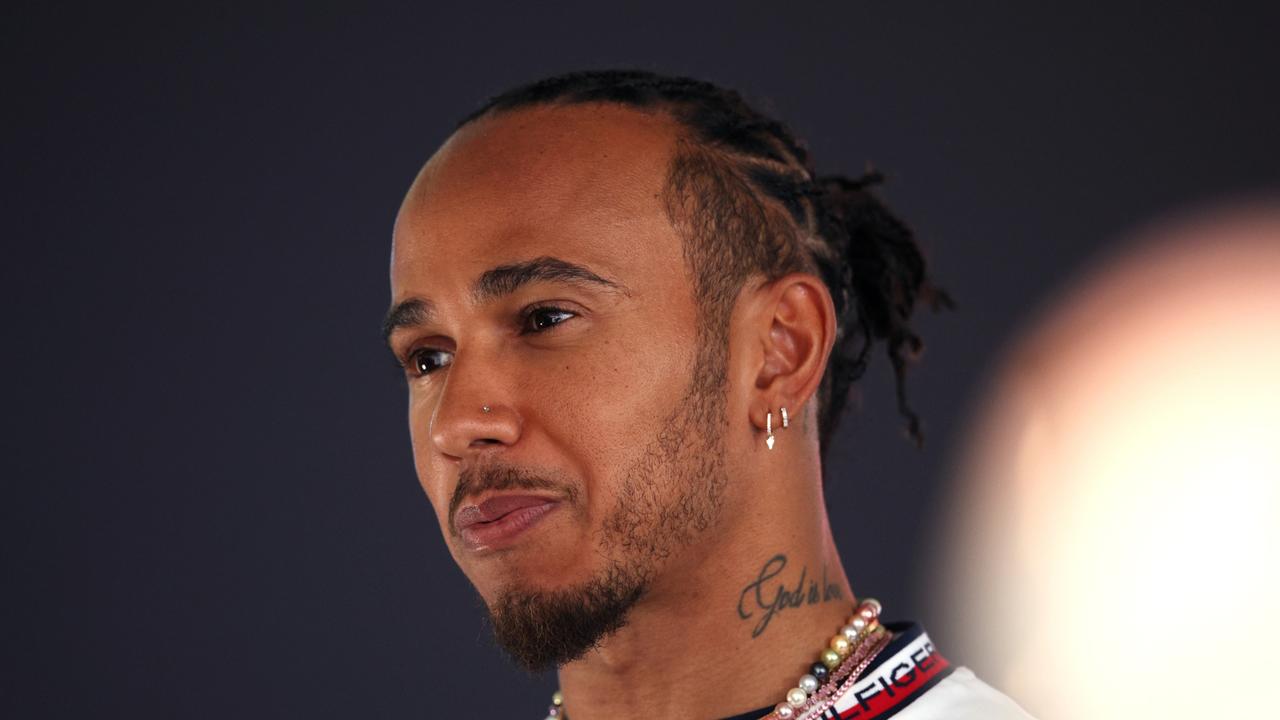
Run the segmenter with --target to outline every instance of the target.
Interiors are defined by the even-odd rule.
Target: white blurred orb
[[[1066,293],[1012,349],[972,430],[939,546],[936,593],[945,628],[982,674],[1040,718],[1185,718],[1209,716],[1269,716],[1272,644],[1280,639],[1280,309],[1280,206],[1269,204],[1222,210],[1154,227]]]

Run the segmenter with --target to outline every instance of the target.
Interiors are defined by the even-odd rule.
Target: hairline
[[[668,121],[673,130],[670,153],[659,198],[669,223],[680,238],[684,268],[690,283],[696,316],[695,339],[700,345],[717,345],[722,354],[718,366],[724,368],[729,350],[729,322],[736,300],[754,275],[769,281],[795,270],[818,275],[812,258],[800,251],[800,264],[790,263],[776,277],[758,263],[747,272],[735,272],[718,293],[706,292],[715,288],[708,280],[714,275],[708,263],[698,261],[694,256],[700,248],[712,248],[716,240],[699,231],[696,216],[709,208],[685,205],[689,203],[713,203],[721,200],[694,189],[678,187],[682,174],[692,177],[706,171],[695,167],[701,158],[719,181],[728,178],[740,186],[733,193],[739,199],[748,199],[759,215],[750,219],[760,234],[775,231],[776,215],[787,216],[786,210],[775,201],[754,191],[750,179],[738,171],[722,149],[696,136],[696,131],[679,113],[679,107],[672,101],[662,101],[646,106],[609,99],[576,100],[570,96],[508,105],[494,105],[473,113],[457,124],[455,133],[479,121],[539,108],[610,107]],[[832,367],[829,360],[814,398],[822,415],[829,400]],[[793,232],[801,229],[788,223]]]

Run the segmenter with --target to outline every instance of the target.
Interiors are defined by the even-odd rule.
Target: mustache
[[[558,481],[536,472],[515,466],[487,464],[487,465],[466,467],[459,475],[458,482],[449,501],[448,515],[450,522],[450,529],[454,531],[456,514],[464,500],[468,497],[488,491],[496,491],[516,489],[538,491],[552,491],[560,495],[571,504],[577,500],[578,490],[574,485]]]

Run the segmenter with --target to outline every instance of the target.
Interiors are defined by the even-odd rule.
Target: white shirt
[[[1030,716],[1012,700],[980,680],[966,667],[953,665],[939,653],[921,626],[913,623],[892,623],[885,625],[896,634],[890,644],[877,654],[876,659],[822,717],[831,720],[881,720],[892,717],[898,720],[1031,720]]]

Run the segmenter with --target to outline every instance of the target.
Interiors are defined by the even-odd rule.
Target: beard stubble
[[[634,462],[625,469],[616,503],[600,528],[599,553],[608,559],[605,568],[583,583],[555,590],[533,591],[510,586],[487,608],[496,641],[517,665],[534,674],[577,660],[625,625],[630,611],[642,598],[671,556],[686,547],[718,521],[727,479],[724,466],[727,342],[701,340],[684,395]]]

